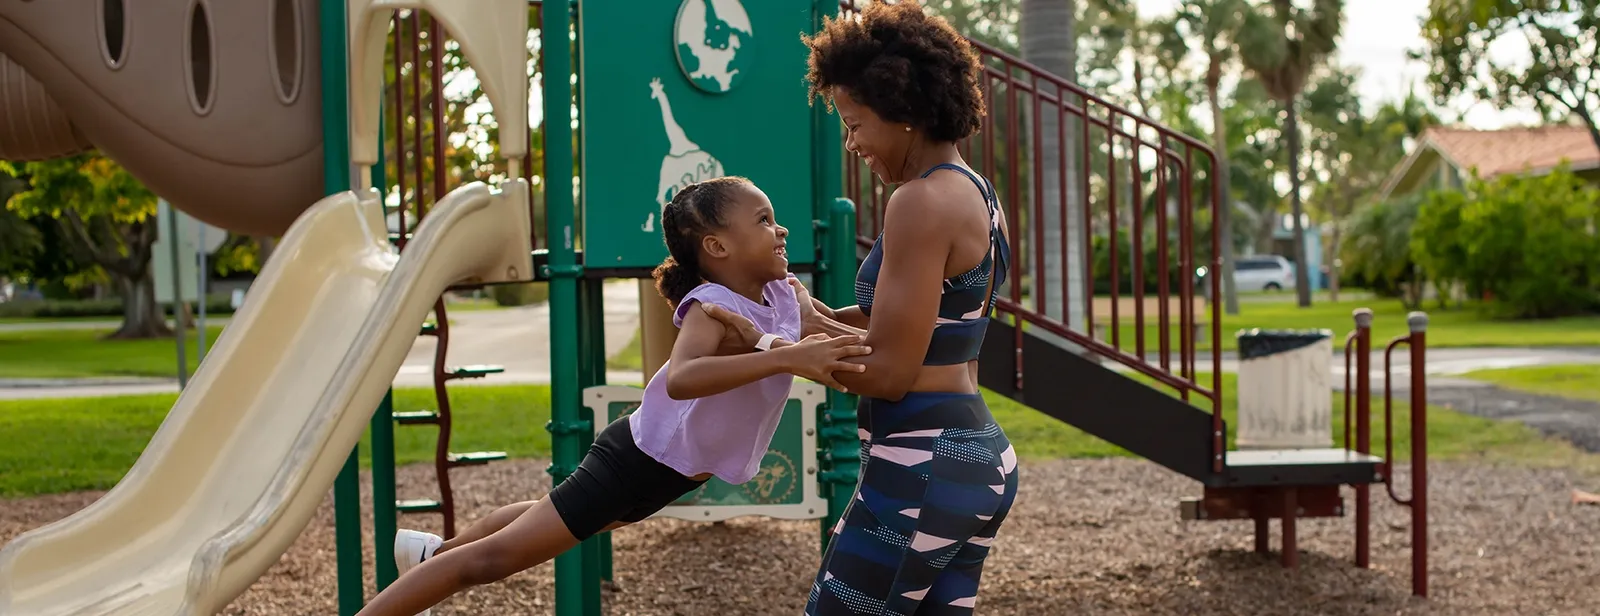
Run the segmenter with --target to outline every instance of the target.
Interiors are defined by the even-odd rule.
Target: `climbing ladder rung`
[[[467,366],[460,366],[448,369],[446,375],[448,379],[481,378],[490,374],[503,373],[505,370],[503,366],[493,365],[469,365]]]
[[[448,463],[453,466],[479,465],[486,464],[492,461],[506,460],[507,456],[507,452],[491,451],[489,452],[451,453],[447,459]]]
[[[439,417],[438,412],[425,410],[421,411],[416,411],[396,412],[392,414],[395,421],[403,425],[430,424],[438,423]]]
[[[429,336],[434,336],[438,335],[438,328],[436,323],[425,323],[420,330],[420,335]]]
[[[413,499],[411,500],[400,500],[396,501],[396,507],[399,513],[423,513],[440,512],[443,508],[439,501],[428,499]]]

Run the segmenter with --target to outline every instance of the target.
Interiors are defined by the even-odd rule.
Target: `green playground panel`
[[[592,268],[637,268],[657,266],[666,256],[659,213],[675,192],[689,183],[726,175],[744,175],[758,185],[773,203],[779,223],[788,228],[790,263],[814,263],[813,111],[807,101],[805,80],[807,51],[798,34],[812,30],[814,0],[655,0],[580,0],[580,64],[583,176],[582,189],[584,266]]]
[[[817,478],[815,418],[817,410],[826,400],[822,386],[798,379],[792,388],[773,439],[754,478],[742,485],[733,485],[714,477],[697,490],[678,499],[656,515],[694,521],[713,521],[748,515],[756,515],[789,519],[820,519],[827,514],[827,503],[821,496]],[[595,386],[584,391],[585,404],[601,421],[596,422],[596,435],[610,423],[626,417],[639,407],[644,392],[641,388],[621,386]]]

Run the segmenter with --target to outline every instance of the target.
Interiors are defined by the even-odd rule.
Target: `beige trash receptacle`
[[[1332,447],[1331,390],[1332,331],[1327,330],[1256,330],[1238,332],[1238,404],[1236,446],[1240,449],[1305,449]]]

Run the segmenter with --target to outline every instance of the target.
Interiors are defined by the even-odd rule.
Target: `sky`
[[[1336,57],[1339,64],[1360,68],[1359,90],[1365,104],[1375,106],[1385,101],[1399,99],[1414,85],[1418,94],[1431,104],[1433,100],[1425,85],[1426,67],[1420,62],[1407,60],[1406,50],[1423,47],[1419,23],[1427,12],[1428,0],[1345,0],[1345,21]],[[1527,109],[1498,109],[1493,103],[1462,100],[1453,102],[1445,116],[1448,120],[1464,112],[1459,123],[1475,128],[1492,129],[1510,125],[1540,122],[1538,115]],[[1170,14],[1180,0],[1135,0],[1142,18],[1149,18]],[[1497,44],[1490,54],[1497,58],[1529,57],[1525,49],[1519,55],[1516,41],[1505,41],[1506,45]]]

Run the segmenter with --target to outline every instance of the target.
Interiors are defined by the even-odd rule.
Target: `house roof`
[[[1487,177],[1530,170],[1535,172],[1553,169],[1565,158],[1575,168],[1585,168],[1600,165],[1600,152],[1585,126],[1553,125],[1549,126],[1490,131],[1432,127],[1424,132],[1423,139],[1433,145],[1450,161],[1464,171],[1476,167],[1481,176]]]
[[[1566,160],[1574,170],[1600,168],[1600,148],[1596,147],[1586,127],[1570,125],[1550,125],[1546,126],[1487,130],[1441,127],[1429,127],[1420,137],[1417,147],[1397,168],[1386,183],[1382,192],[1386,197],[1410,171],[1412,166],[1426,154],[1440,157],[1466,175],[1475,167],[1480,177],[1488,178],[1508,173],[1546,173]]]

